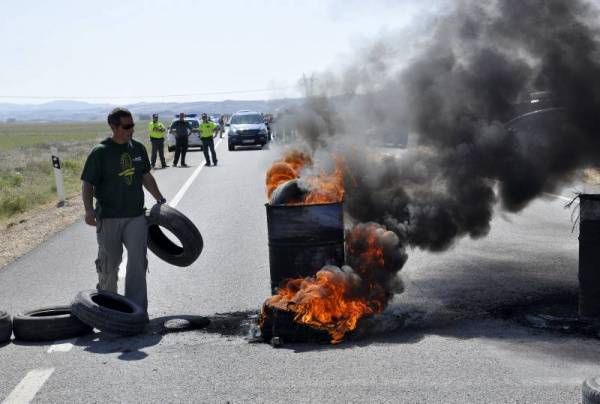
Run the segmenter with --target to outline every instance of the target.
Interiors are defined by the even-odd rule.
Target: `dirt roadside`
[[[0,270],[6,265],[35,248],[54,234],[64,229],[77,221],[83,219],[83,203],[79,194],[68,199],[63,207],[58,208],[54,202],[15,216],[0,225],[0,231],[2,235],[2,241],[0,244]]]

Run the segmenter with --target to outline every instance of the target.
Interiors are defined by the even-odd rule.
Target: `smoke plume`
[[[434,22],[427,37],[410,40],[418,41],[420,50],[410,55],[393,53],[394,43],[379,42],[339,78],[330,73],[303,80],[309,96],[306,107],[294,114],[297,131],[316,157],[325,150],[343,156],[347,168],[345,208],[357,222],[376,222],[395,233],[403,246],[411,246],[433,251],[445,251],[463,236],[478,238],[488,234],[495,206],[516,213],[545,192],[552,192],[571,181],[578,170],[600,160],[600,60],[597,10],[588,2],[581,0],[496,0],[487,2],[462,1]],[[377,155],[366,147],[367,140],[383,132],[402,138],[407,132],[416,135],[417,142],[399,157]],[[538,105],[530,103],[530,93],[544,90]],[[537,109],[542,110],[517,119],[512,118]]]

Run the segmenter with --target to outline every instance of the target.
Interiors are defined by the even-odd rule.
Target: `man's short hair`
[[[121,118],[126,117],[131,117],[132,119],[132,113],[128,110],[124,108],[118,107],[112,110],[108,115],[107,121],[110,126],[119,126],[121,123]]]

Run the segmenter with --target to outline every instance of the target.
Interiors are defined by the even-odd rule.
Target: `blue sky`
[[[378,38],[414,23],[437,2],[433,0],[427,5],[415,0],[346,1],[238,0],[209,1],[109,0],[96,1],[88,0],[2,0],[2,12],[0,16],[0,53],[2,57],[0,80],[0,102],[35,103],[63,97],[99,102],[176,101],[239,99],[259,99],[299,95],[296,85],[301,75],[340,67],[359,48]],[[167,97],[179,94],[195,94],[187,97]],[[10,98],[6,96],[46,98]]]

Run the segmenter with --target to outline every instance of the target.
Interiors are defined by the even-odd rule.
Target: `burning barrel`
[[[579,284],[580,288],[579,297],[579,316],[596,318],[600,317],[600,255],[598,252],[598,247],[600,243],[600,195],[596,194],[580,194],[580,225],[579,248]]]
[[[341,267],[344,263],[344,237],[343,202],[330,203],[303,205],[278,205],[266,204],[268,232],[269,254],[271,289],[273,294],[282,281],[289,278],[300,278],[314,275],[325,265],[331,264]]]

